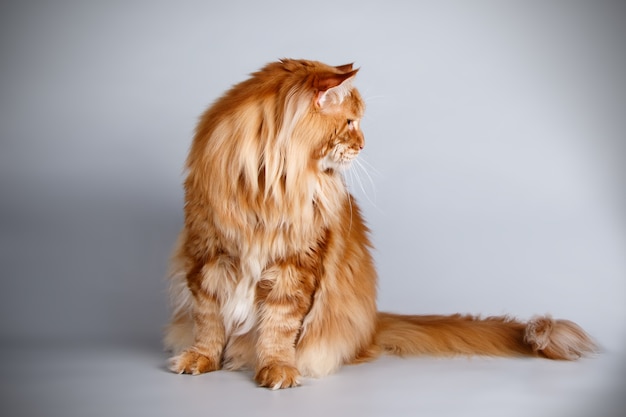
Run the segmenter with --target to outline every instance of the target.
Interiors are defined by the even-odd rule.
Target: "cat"
[[[528,356],[572,360],[595,351],[595,343],[576,323],[540,315],[525,323],[508,317],[442,316],[409,316],[378,312],[376,305],[377,277],[372,257],[369,233],[357,204],[346,187],[342,174],[365,146],[360,124],[366,106],[353,82],[358,70],[351,65],[332,66],[314,61],[286,59],[270,63],[227,92],[201,116],[186,164],[184,223],[172,259],[170,286],[172,317],[164,338],[165,347],[173,352],[169,367],[174,373],[200,374],[221,369],[253,369],[257,385],[274,389],[297,386],[302,376],[320,377],[331,373],[343,365],[371,361],[383,353],[398,354]]]

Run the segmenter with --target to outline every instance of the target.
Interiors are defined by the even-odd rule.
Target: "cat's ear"
[[[329,98],[333,97],[338,98],[340,102],[347,93],[349,89],[349,84],[358,71],[357,69],[344,72],[339,74],[332,72],[320,74],[315,78],[314,87],[316,92],[315,97],[315,105],[321,108],[330,101]]]

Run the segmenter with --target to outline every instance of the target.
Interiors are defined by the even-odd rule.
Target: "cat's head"
[[[284,157],[293,160],[297,155],[307,155],[319,170],[340,170],[348,167],[364,146],[364,137],[360,127],[365,107],[363,100],[352,82],[358,71],[352,64],[332,66],[316,61],[285,59],[268,65],[253,75],[253,79],[270,88],[260,95],[267,97],[267,102],[280,103],[277,116],[280,120],[276,141],[269,138],[274,150],[288,149]]]
[[[365,145],[364,135],[361,130],[360,125],[365,106],[358,91],[352,85],[352,80],[358,70],[352,70],[352,64],[336,67],[345,72],[338,77],[331,74],[325,74],[325,81],[331,85],[338,84],[326,90],[317,89],[317,99],[314,104],[314,108],[318,109],[320,121],[325,134],[322,146],[319,151],[320,161],[319,165],[321,170],[334,169],[342,169],[348,166],[358,155]]]
[[[303,141],[305,145],[310,145],[311,158],[316,161],[319,170],[343,170],[356,158],[365,145],[364,136],[359,125],[366,107],[357,89],[353,86],[352,82],[358,71],[352,64],[337,66],[330,66],[319,62],[298,60],[284,60],[279,62],[289,71],[301,78],[300,85],[291,90],[304,96],[299,105],[308,107],[300,119],[296,114],[296,123],[292,136],[293,141]]]

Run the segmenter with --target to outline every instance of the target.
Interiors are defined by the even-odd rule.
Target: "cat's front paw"
[[[277,363],[279,364],[271,364],[258,369],[255,376],[255,380],[260,386],[269,388],[274,390],[293,387],[299,385],[299,381],[300,373],[296,368],[290,365]]]
[[[187,374],[198,375],[204,373],[215,371],[220,369],[220,363],[219,359],[215,359],[200,353],[193,349],[189,349],[184,351],[180,354],[169,359],[169,368],[172,372],[180,374]]]

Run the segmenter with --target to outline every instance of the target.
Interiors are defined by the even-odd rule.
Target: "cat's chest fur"
[[[255,222],[249,224],[242,230],[230,232],[236,241],[230,242],[235,249],[237,261],[231,275],[235,280],[229,285],[225,286],[226,290],[222,298],[221,311],[227,335],[234,336],[244,334],[253,329],[257,322],[258,313],[255,298],[257,285],[262,280],[281,280],[280,276],[266,273],[267,269],[278,262],[299,257],[315,250],[329,228],[336,228],[343,218],[342,212],[349,197],[342,179],[337,175],[322,174],[317,180],[307,199],[306,204],[286,206],[282,208],[281,216],[276,217],[277,210],[271,210],[275,216],[264,218],[255,212]],[[293,206],[299,207],[294,213]],[[206,279],[214,279],[208,275]]]

